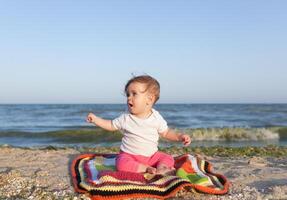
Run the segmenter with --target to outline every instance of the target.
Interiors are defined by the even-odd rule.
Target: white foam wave
[[[201,129],[189,130],[191,129],[184,131],[192,135],[191,136],[193,141],[245,141],[247,140],[252,141],[273,140],[279,140],[279,134],[268,129],[264,128],[211,128],[209,129]]]

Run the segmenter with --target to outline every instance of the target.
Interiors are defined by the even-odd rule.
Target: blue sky
[[[158,79],[162,86],[160,103],[287,103],[287,1],[238,0],[238,1],[162,0],[99,1],[95,0],[74,1],[70,0],[30,1],[13,0],[15,1],[1,1],[0,16],[0,103],[124,103],[123,87],[132,74],[138,75],[146,73]]]

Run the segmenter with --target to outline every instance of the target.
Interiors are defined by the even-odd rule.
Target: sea
[[[270,145],[287,146],[287,104],[156,104],[155,109],[159,111],[166,120],[169,127],[181,132],[185,132],[191,135],[192,139],[192,146],[263,146]],[[0,104],[0,145],[7,145],[25,147],[65,146],[86,146],[90,147],[103,146],[119,146],[121,139],[121,133],[108,132],[86,122],[86,115],[91,112],[103,118],[109,119],[113,119],[117,117],[122,113],[127,111],[126,104]],[[160,141],[160,146],[178,145],[182,144],[166,141]]]

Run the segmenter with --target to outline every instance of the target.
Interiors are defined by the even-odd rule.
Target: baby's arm
[[[117,129],[112,125],[112,121],[110,120],[103,119],[99,117],[98,117],[92,113],[89,113],[86,120],[88,121],[86,122],[92,123],[106,130],[111,131],[116,131]]]
[[[176,133],[174,130],[168,129],[164,132],[159,134],[164,138],[172,141],[180,141],[186,146],[187,146],[191,143],[191,139],[189,135],[181,133]]]

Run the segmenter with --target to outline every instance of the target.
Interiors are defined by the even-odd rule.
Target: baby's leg
[[[174,159],[171,155],[158,151],[160,152],[156,152],[152,157],[151,162],[155,162],[156,169],[156,173],[159,174],[170,174],[174,173]]]
[[[145,172],[151,173],[155,173],[156,172],[156,168],[151,167],[148,165],[146,165],[138,161],[135,156],[122,152],[117,156],[116,163],[116,167],[118,171],[123,171],[140,173]]]

